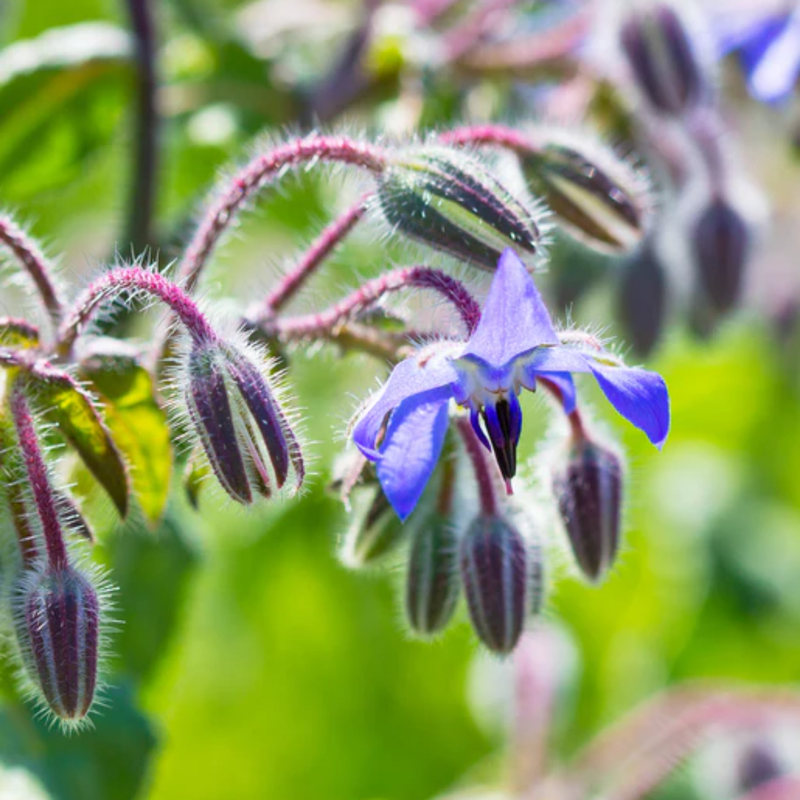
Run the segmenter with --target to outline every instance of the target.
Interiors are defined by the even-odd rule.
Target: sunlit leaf
[[[37,398],[47,419],[55,424],[63,437],[76,449],[86,466],[108,493],[122,516],[126,515],[128,500],[128,481],[125,465],[119,451],[90,396],[66,374],[50,370],[30,374],[35,384]]]
[[[119,355],[90,358],[82,364],[82,373],[91,383],[104,404],[104,419],[129,467],[133,493],[148,520],[153,524],[162,516],[168,497],[172,462],[172,452],[166,415],[155,400],[153,380],[149,373],[132,357]]]
[[[101,23],[87,23],[48,30],[35,39],[17,42],[0,52],[0,178],[5,199],[29,197],[45,189],[62,186],[81,172],[83,162],[110,138],[126,105],[131,71],[131,42],[126,32],[114,26]]]

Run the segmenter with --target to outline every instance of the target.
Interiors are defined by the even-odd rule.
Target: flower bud
[[[645,230],[647,213],[641,177],[612,152],[595,147],[593,153],[582,152],[579,145],[575,147],[560,143],[552,143],[521,159],[522,169],[534,192],[542,197],[571,234],[588,245],[598,249],[616,252],[629,250],[641,240]]]
[[[406,607],[409,623],[416,632],[424,635],[433,634],[444,629],[452,617],[459,594],[458,562],[458,546],[456,534],[452,522],[439,513],[424,522],[417,530],[412,543],[407,575],[406,594]]]
[[[86,716],[92,704],[97,678],[100,610],[97,593],[86,577],[71,566],[28,570],[23,577],[15,611],[16,631],[26,671],[55,715],[65,722],[78,722]]]
[[[585,439],[574,442],[565,467],[554,472],[553,487],[561,517],[565,525],[572,549],[579,567],[591,581],[600,579],[614,561],[618,548],[620,533],[620,513],[622,493],[622,466],[619,458],[609,450],[594,442]]]
[[[302,482],[304,470],[298,443],[262,372],[245,353],[231,346],[217,342],[196,342],[189,355],[188,384],[185,395],[191,418],[213,470],[223,487],[236,500],[246,504],[252,501],[254,491],[269,498],[276,489],[281,489],[291,476],[297,490]]]
[[[534,544],[528,548],[528,561],[529,565],[528,574],[529,609],[532,616],[539,616],[544,606],[545,598],[546,586],[544,554],[542,547],[538,544]]]
[[[767,741],[751,743],[740,756],[737,771],[737,782],[740,793],[749,793],[761,786],[781,777],[785,772],[779,755]]]
[[[714,199],[700,216],[691,237],[700,284],[712,308],[719,312],[726,312],[735,306],[739,300],[750,243],[750,237],[747,224],[735,210],[722,199]]]
[[[511,653],[521,634],[525,617],[528,610],[527,595],[528,572],[526,546],[522,536],[501,517],[484,515],[476,518],[461,541],[460,558],[461,574],[473,626],[478,636],[489,649],[500,654]]]
[[[648,242],[623,265],[619,288],[619,305],[620,317],[626,333],[626,340],[631,344],[636,355],[643,357],[648,356],[660,339],[665,320],[667,301],[667,283],[663,268],[651,242]]]
[[[697,42],[675,9],[665,4],[659,4],[650,13],[630,15],[623,24],[620,33],[620,42],[634,79],[642,95],[655,110],[668,115],[679,116],[700,102],[709,89]]]
[[[378,203],[387,221],[403,234],[479,267],[493,271],[504,248],[511,247],[524,259],[538,253],[542,234],[530,211],[501,185],[479,161],[467,155],[443,147],[427,146],[400,150],[378,179]]]
[[[363,497],[358,500],[359,508],[347,537],[343,555],[343,559],[349,566],[362,567],[374,564],[382,558],[392,552],[406,537],[408,530],[397,516],[379,485],[375,483],[358,491]]]

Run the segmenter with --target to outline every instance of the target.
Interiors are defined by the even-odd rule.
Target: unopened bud
[[[374,564],[393,551],[406,537],[408,530],[397,516],[379,485],[376,483],[358,490],[357,508],[350,531],[346,540],[343,557],[346,564],[356,567],[362,567]]]
[[[626,333],[626,339],[631,345],[636,355],[643,358],[650,354],[660,338],[664,325],[667,307],[667,283],[664,270],[651,242],[647,242],[622,267],[619,288],[619,307],[620,317]]]
[[[514,648],[522,632],[525,617],[528,611],[527,595],[528,571],[526,545],[521,535],[504,519],[494,516],[480,516],[474,521],[461,541],[460,561],[461,573],[472,624],[481,641],[492,651],[502,654],[510,653]]]
[[[97,676],[100,612],[97,593],[87,578],[69,565],[58,569],[46,568],[40,573],[29,572],[23,576],[16,611],[16,631],[26,671],[52,712],[64,722],[78,722],[86,716],[94,698]]]
[[[191,418],[213,470],[223,487],[236,500],[245,504],[251,502],[254,492],[267,497],[284,486],[291,475],[297,489],[303,480],[303,462],[296,439],[266,380],[257,366],[243,353],[228,345],[215,342],[197,342],[189,355],[188,384],[185,395]]]
[[[407,574],[406,606],[409,623],[414,630],[421,634],[432,634],[444,629],[452,617],[459,594],[458,555],[458,544],[455,530],[451,521],[437,513],[418,527],[413,540]]]
[[[544,608],[546,588],[546,578],[543,548],[538,544],[534,544],[528,548],[528,575],[529,609],[532,616],[539,616]]]
[[[620,535],[622,488],[622,467],[619,457],[597,443],[582,439],[574,443],[565,466],[555,471],[553,478],[553,489],[575,558],[583,573],[592,581],[599,580],[613,563],[617,553]]]
[[[693,245],[699,281],[709,303],[715,311],[724,313],[736,305],[740,297],[750,242],[748,226],[738,212],[722,199],[715,199],[704,210],[695,227],[691,238]]]
[[[620,42],[634,79],[642,95],[655,110],[670,115],[681,115],[699,103],[709,91],[698,43],[675,9],[665,4],[659,4],[650,13],[633,13],[623,24],[620,33]]]
[[[532,212],[518,200],[476,159],[443,147],[412,147],[399,152],[379,177],[378,199],[381,210],[389,223],[403,234],[479,267],[494,271],[502,251],[511,246],[523,260],[538,253],[542,235]]]
[[[645,232],[647,216],[646,198],[641,177],[627,164],[610,151],[595,146],[592,152],[583,153],[578,146],[553,143],[521,159],[522,169],[534,192],[542,197],[570,233],[588,245],[600,249],[617,252],[630,250],[641,240]]]

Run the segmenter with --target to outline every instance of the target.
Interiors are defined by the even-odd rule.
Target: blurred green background
[[[400,567],[362,575],[343,568],[335,552],[347,519],[338,501],[324,492],[345,424],[357,401],[386,371],[372,360],[325,349],[292,355],[291,387],[304,414],[316,468],[303,499],[268,505],[244,514],[210,486],[195,513],[175,488],[166,520],[156,531],[116,529],[106,508],[96,511],[102,539],[96,557],[110,567],[121,622],[109,668],[108,703],[90,732],[66,738],[36,722],[10,693],[0,719],[0,797],[20,786],[20,797],[94,798],[334,800],[422,800],[465,780],[482,762],[491,771],[504,734],[479,724],[468,703],[468,677],[478,648],[464,616],[439,642],[412,641],[401,618]],[[675,327],[649,365],[666,376],[673,403],[672,434],[660,455],[597,402],[595,415],[626,447],[630,464],[625,542],[619,564],[601,587],[588,587],[576,577],[557,528],[545,517],[543,534],[552,543],[551,589],[546,614],[574,640],[580,668],[569,681],[556,733],[558,752],[565,757],[603,726],[663,686],[694,677],[791,684],[800,672],[800,431],[796,342],[778,340],[757,314],[744,312],[709,342],[696,342]],[[0,205],[14,211],[61,259],[62,272],[75,288],[112,256],[125,228],[130,180],[133,121],[131,69],[124,42],[105,29],[60,32],[80,36],[79,62],[91,39],[103,53],[91,67],[74,68],[75,47],[59,55],[62,39],[22,51],[19,44],[56,28],[94,21],[128,29],[125,4],[108,0],[5,0],[0,9]],[[244,158],[251,138],[264,128],[293,123],[297,98],[286,87],[319,74],[347,34],[348,5],[320,4],[332,14],[326,39],[306,46],[265,42],[256,49],[247,21],[289,15],[283,0],[247,6],[233,0],[164,0],[156,4],[163,115],[156,224],[164,264],[173,257],[198,205],[223,165]],[[349,182],[304,176],[265,198],[215,260],[204,291],[239,309],[267,288],[280,267],[359,189]],[[408,259],[408,248],[366,231],[345,246],[299,307],[335,298],[359,276]],[[607,290],[600,289],[574,313],[578,321],[607,326],[612,314]],[[537,412],[526,416],[525,448],[535,473],[537,445],[548,428],[547,410],[531,401]],[[0,313],[17,312],[21,296],[4,272]],[[379,127],[380,110],[357,123]],[[591,403],[597,390],[588,383],[581,388]],[[31,66],[30,53],[53,62]],[[692,797],[685,785],[673,796]]]

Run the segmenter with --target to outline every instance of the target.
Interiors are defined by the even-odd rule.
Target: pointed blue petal
[[[751,68],[748,81],[749,88],[756,99],[768,103],[779,103],[792,96],[800,67],[800,16],[796,11],[788,19],[783,29],[773,40]]]
[[[559,340],[552,324],[549,313],[531,277],[520,260],[511,249],[506,249],[500,258],[478,326],[467,344],[464,355],[471,355],[495,367],[506,365],[517,356],[541,344],[558,344]]]
[[[418,502],[430,478],[442,450],[448,423],[448,401],[439,399],[431,402],[403,404],[392,415],[376,467],[377,475],[384,493],[401,520],[405,521]]]
[[[643,431],[654,445],[661,448],[669,432],[670,418],[669,398],[666,385],[662,377],[656,373],[636,368],[603,365],[595,361],[590,363],[592,371],[605,395],[619,413],[630,422]]]
[[[445,357],[435,357],[428,360],[422,368],[414,357],[403,361],[395,367],[377,398],[365,412],[357,423],[353,432],[353,439],[364,455],[373,460],[377,459],[379,455],[376,445],[376,439],[384,423],[387,414],[399,406],[401,402],[414,397],[417,404],[435,400],[449,399],[453,393],[451,384],[458,381],[458,375]]]

